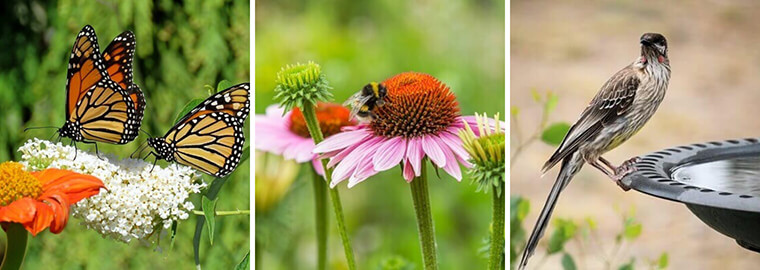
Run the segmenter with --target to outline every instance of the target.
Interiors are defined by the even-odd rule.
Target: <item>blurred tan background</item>
[[[511,1],[511,105],[520,107],[520,125],[525,134],[534,131],[542,110],[532,99],[530,90],[535,89],[542,93],[550,90],[559,96],[559,102],[548,122],[563,121],[573,123],[603,83],[614,73],[636,59],[639,53],[639,37],[646,32],[660,32],[668,39],[672,73],[669,90],[659,110],[644,129],[626,143],[603,156],[617,164],[631,157],[673,146],[706,141],[760,136],[760,122],[755,117],[760,113],[760,1],[640,1],[629,0],[603,3],[599,1]],[[622,225],[619,209],[636,208],[636,216],[643,226],[641,237],[622,250],[619,258],[626,260],[633,256],[640,260],[656,259],[664,250],[669,253],[670,269],[760,269],[760,254],[742,249],[731,239],[720,234],[703,224],[684,205],[653,198],[634,191],[624,192],[593,167],[585,166],[563,193],[553,216],[581,220],[587,217],[595,217],[603,245],[609,248]],[[540,179],[540,167],[555,148],[539,142],[528,146],[511,168],[511,191],[513,195],[523,195],[531,201],[531,211],[525,223],[526,230],[530,231],[558,172],[557,167]],[[574,255],[577,265],[582,260],[589,269],[602,268],[603,255],[587,250],[585,256],[579,256],[574,243],[566,247]],[[560,269],[560,256],[553,256],[543,263],[542,269]],[[532,262],[541,261],[552,227],[550,227]],[[642,260],[635,268],[644,269]]]

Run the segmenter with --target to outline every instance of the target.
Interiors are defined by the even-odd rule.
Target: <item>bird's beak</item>
[[[643,46],[651,46],[654,44],[652,43],[647,39],[641,39],[640,42]]]

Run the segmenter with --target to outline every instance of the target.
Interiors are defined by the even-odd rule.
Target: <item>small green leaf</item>
[[[669,260],[668,255],[667,253],[662,253],[658,260],[658,261],[657,265],[658,269],[665,269],[667,268],[669,264]]]
[[[517,117],[519,115],[520,111],[519,107],[515,106],[511,106],[510,109],[510,113],[513,117]]]
[[[570,125],[564,122],[558,122],[560,123],[555,123],[546,128],[543,132],[541,136],[542,141],[550,145],[555,146],[559,145],[562,141],[569,130],[570,129]]]
[[[595,230],[597,227],[596,221],[591,217],[587,217],[585,220],[587,224],[591,230]]]
[[[47,145],[43,142],[41,143],[40,144],[40,150],[45,150],[47,147]]]
[[[235,270],[245,270],[250,269],[250,251],[248,251],[241,262],[235,267]]]
[[[244,162],[249,158],[250,154],[250,147],[245,147],[247,148],[244,148],[241,158],[239,162],[239,163],[243,163]]]
[[[576,233],[577,229],[577,225],[570,220],[560,219],[555,220],[555,229],[551,236],[549,240],[549,245],[547,249],[547,254],[553,254],[563,250],[564,244],[574,237]]]
[[[215,222],[215,206],[218,198],[211,200],[204,196],[202,198],[202,209],[204,213],[205,221],[206,219],[207,228],[209,231],[209,236],[210,244],[213,245],[214,232]]]
[[[171,226],[170,229],[170,240],[171,238],[170,245],[170,250],[173,250],[176,235],[178,226],[178,222],[176,221],[177,220],[173,221]]]
[[[634,268],[635,258],[632,257],[629,262],[626,263],[622,265],[617,269],[619,270],[633,270]]]
[[[220,92],[234,85],[229,81],[225,80],[223,80],[219,82],[216,89],[216,92]]]
[[[564,270],[576,270],[577,268],[575,263],[573,259],[570,254],[566,253],[564,253],[561,259],[561,263]]]
[[[624,229],[623,236],[628,240],[633,240],[637,238],[641,233],[642,229],[642,224],[637,222],[631,218],[628,218],[625,223],[624,225]]]
[[[531,89],[531,93],[533,98],[535,102],[541,102],[542,99],[540,94],[539,94],[537,90],[533,89]]]
[[[546,101],[544,105],[545,114],[548,115],[552,113],[556,107],[556,106],[558,102],[558,96],[557,96],[550,92],[548,92]]]
[[[198,105],[202,103],[205,99],[193,99],[185,105],[178,115],[176,117],[174,123],[176,124],[182,118]]]

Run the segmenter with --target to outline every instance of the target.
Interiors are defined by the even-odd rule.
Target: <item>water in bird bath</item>
[[[756,196],[760,196],[760,156],[745,156],[726,159],[687,164],[682,165],[673,171],[672,176],[674,180],[685,184],[714,190],[718,192],[724,192]]]

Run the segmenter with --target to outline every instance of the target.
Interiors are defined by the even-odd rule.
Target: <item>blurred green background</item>
[[[0,116],[0,161],[17,160],[21,154],[15,151],[24,141],[33,137],[48,139],[55,130],[37,130],[24,133],[23,128],[34,126],[62,126],[64,122],[66,71],[72,44],[79,30],[86,24],[92,25],[97,32],[101,50],[122,31],[130,30],[135,33],[137,42],[134,77],[145,93],[147,104],[142,128],[155,136],[161,136],[171,127],[176,116],[185,104],[193,98],[207,98],[209,85],[215,88],[220,79],[235,83],[249,81],[250,41],[249,1],[226,1],[222,0],[196,1],[161,0],[109,1],[61,0],[57,1],[3,1],[0,7],[0,49],[0,106],[3,112]],[[27,269],[122,269],[159,268],[188,269],[194,267],[192,241],[196,218],[180,223],[174,249],[170,251],[168,238],[164,237],[158,250],[154,245],[137,243],[125,244],[102,238],[96,232],[85,229],[73,218],[62,235],[54,235],[46,232],[33,239],[25,263]],[[249,216],[231,216],[217,218],[214,247],[209,246],[205,231],[201,249],[202,265],[210,269],[230,269],[241,260],[249,249]],[[220,193],[217,210],[249,209],[250,202],[249,163],[244,161],[237,169]],[[126,157],[146,139],[143,135],[127,145],[98,144],[100,151]],[[82,149],[91,150],[92,146],[80,145]],[[199,209],[199,197],[194,200]]]
[[[414,71],[428,73],[446,83],[457,96],[463,114],[505,112],[505,55],[504,1],[359,1],[256,1],[256,112],[261,115],[267,106],[271,105],[276,74],[283,65],[312,60],[320,64],[332,87],[336,102],[341,103],[370,81],[381,81],[401,72]],[[397,168],[377,175],[348,191],[344,182],[339,186],[350,236],[352,240],[359,269],[403,269],[406,261],[418,269],[422,266],[414,212],[409,188]],[[476,187],[466,175],[460,184],[442,171],[440,180],[431,169],[431,201],[441,269],[484,269],[487,259],[477,251],[484,246],[490,222],[490,194],[476,193]],[[257,263],[264,269],[308,269],[316,266],[316,248],[311,177],[304,169],[283,200],[267,213],[257,214],[256,223],[257,242],[265,252]],[[328,269],[345,269],[345,259],[335,223],[331,216]]]

